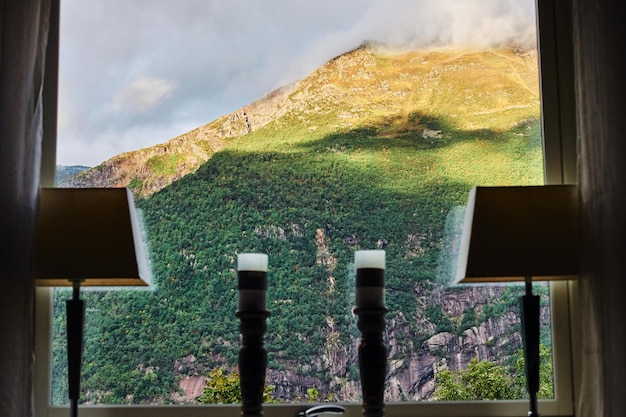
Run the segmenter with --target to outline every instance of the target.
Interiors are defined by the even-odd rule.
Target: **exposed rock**
[[[86,170],[63,182],[62,187],[72,188],[87,187],[129,187],[136,196],[145,197],[161,189],[195,170],[205,162],[229,140],[242,136],[264,126],[280,114],[280,110],[289,94],[294,88],[294,84],[281,87],[243,108],[203,126],[174,138],[165,143],[134,151],[119,154],[95,167]]]
[[[202,376],[187,376],[179,381],[179,386],[182,392],[182,395],[178,393],[173,393],[173,400],[178,403],[195,403],[199,397],[203,394],[204,387],[206,386],[207,379]]]

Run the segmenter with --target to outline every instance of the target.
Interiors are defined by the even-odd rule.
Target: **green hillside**
[[[268,327],[266,342],[269,353],[268,383],[276,386],[275,396],[283,400],[301,401],[310,387],[318,388],[322,399],[358,402],[359,379],[356,364],[356,346],[359,336],[354,315],[353,251],[383,247],[387,250],[386,301],[389,309],[387,341],[390,345],[390,396],[399,399],[427,399],[435,376],[429,374],[411,382],[408,369],[420,362],[452,364],[452,352],[426,341],[437,335],[468,341],[467,329],[496,321],[515,308],[517,289],[502,287],[487,290],[448,288],[443,281],[448,271],[446,229],[450,214],[465,203],[468,191],[475,185],[540,184],[543,178],[536,57],[509,50],[479,51],[452,50],[392,52],[363,47],[333,60],[300,82],[266,126],[230,140],[197,170],[137,203],[146,225],[155,283],[153,291],[84,293],[89,309],[86,326],[83,389],[85,402],[160,403],[191,401],[180,388],[182,378],[206,376],[215,367],[235,368],[239,341],[236,307],[236,253],[261,252],[269,254]],[[482,346],[463,353],[467,361],[479,351],[502,364],[510,364],[519,344],[519,328],[509,321]],[[54,401],[64,402],[63,300],[68,294],[58,291],[55,318]]]

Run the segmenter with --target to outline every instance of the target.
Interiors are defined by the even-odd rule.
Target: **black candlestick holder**
[[[387,308],[380,306],[364,306],[355,308],[354,312],[357,316],[357,326],[362,335],[360,344],[358,348],[358,356],[363,399],[363,416],[368,417],[384,417],[384,391],[387,367],[387,349],[383,341],[383,333],[386,325],[384,316],[388,312]]]
[[[239,311],[235,314],[240,320],[240,324],[241,344],[239,352],[239,363],[240,383],[242,399],[242,416],[259,417],[263,416],[263,394],[265,383],[267,360],[267,352],[264,346],[264,337],[266,330],[266,320],[270,315],[270,311]]]

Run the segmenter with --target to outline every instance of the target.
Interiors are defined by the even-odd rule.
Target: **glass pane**
[[[241,33],[272,10],[240,10],[240,3],[157,2],[132,14],[123,4],[64,1],[61,66],[61,122],[59,141],[59,174],[78,164],[94,168],[59,179],[60,186],[127,186],[133,190],[145,225],[155,285],[149,290],[82,291],[87,307],[82,385],[84,403],[147,404],[198,403],[208,381],[230,385],[229,376],[236,376],[239,344],[236,279],[236,253],[261,252],[269,254],[267,390],[272,400],[280,402],[361,401],[357,348],[360,338],[354,314],[354,250],[385,248],[388,362],[386,401],[412,401],[525,398],[518,301],[523,286],[451,286],[457,236],[469,189],[477,185],[527,185],[543,183],[539,88],[533,0],[490,9],[491,2],[416,2],[420,7],[401,2],[366,2],[343,9],[296,10],[294,16],[310,16],[310,26],[286,19],[263,25],[244,40],[238,33],[215,42],[207,28],[217,24],[226,33],[226,22],[215,18],[224,13]],[[64,301],[71,293],[61,289],[54,293],[52,403],[67,403]],[[548,286],[536,283],[534,291],[542,296],[542,343],[546,359],[541,397],[552,398],[550,318]],[[299,55],[303,50],[320,59],[279,90],[254,101],[292,75],[288,70],[309,61]],[[99,100],[101,109],[78,122],[79,90]],[[469,391],[468,370],[497,380],[487,390]],[[137,46],[145,37],[156,43],[155,27],[170,34],[145,56]],[[80,56],[100,59],[104,68],[74,73]],[[124,139],[137,138],[109,154],[109,132]],[[223,90],[194,92],[213,78],[221,79]],[[324,18],[333,22],[320,36],[310,33]],[[79,144],[77,137],[94,131],[99,142]],[[269,43],[290,34],[294,44]],[[85,29],[102,21],[95,38]],[[194,106],[211,116],[200,123]],[[435,22],[450,22],[435,34]],[[406,36],[398,34],[410,15]],[[183,57],[160,55],[184,50]],[[202,54],[200,62],[182,60]],[[126,57],[126,65],[119,64],[118,53]],[[223,60],[241,63],[227,68]],[[472,46],[457,41],[462,34]],[[384,9],[387,21],[377,24]],[[81,44],[80,33],[92,42]],[[271,59],[252,61],[250,55]],[[327,40],[332,49],[319,48]]]

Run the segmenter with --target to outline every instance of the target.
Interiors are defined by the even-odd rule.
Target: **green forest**
[[[310,114],[289,113],[246,136],[233,139],[197,170],[137,203],[144,224],[154,283],[148,290],[82,291],[87,307],[82,385],[84,403],[157,404],[181,402],[181,379],[188,376],[206,376],[218,369],[236,370],[239,344],[237,305],[236,254],[246,252],[268,253],[268,308],[271,312],[265,341],[269,356],[268,377],[286,375],[289,384],[275,384],[274,398],[283,401],[305,401],[313,388],[321,400],[358,401],[358,397],[347,397],[345,386],[359,387],[356,346],[359,335],[354,314],[354,250],[385,248],[387,320],[395,326],[386,335],[386,342],[394,344],[389,360],[395,363],[389,381],[399,381],[411,361],[427,357],[450,362],[450,353],[425,343],[435,334],[446,333],[463,338],[464,331],[516,311],[520,286],[499,287],[461,312],[445,312],[441,299],[468,289],[448,285],[459,223],[450,216],[464,207],[469,190],[476,185],[540,184],[543,180],[540,119],[537,108],[504,117],[490,128],[471,128],[442,111],[429,113],[416,107],[400,118],[379,116],[350,129],[336,124],[341,108]],[[59,289],[54,296],[53,403],[65,403],[67,397],[64,301],[70,293]],[[499,364],[515,371],[520,328],[513,326],[485,348]],[[415,398],[418,394],[403,386],[401,399]],[[498,339],[518,340],[503,352]],[[425,129],[442,133],[434,136],[423,135]],[[344,356],[340,370],[333,357]],[[539,286],[536,292],[547,296],[547,289]],[[550,347],[548,336],[541,343]],[[423,378],[434,382],[434,374]]]

